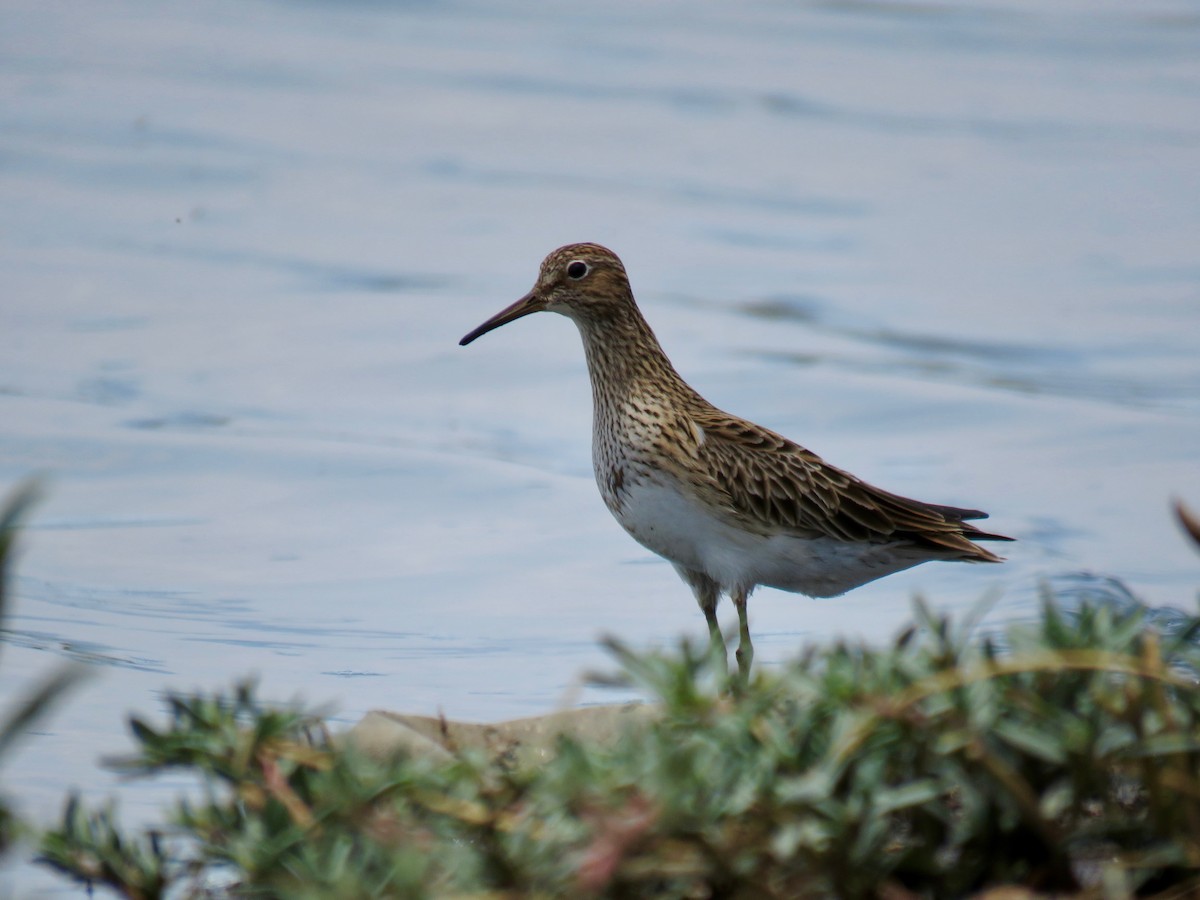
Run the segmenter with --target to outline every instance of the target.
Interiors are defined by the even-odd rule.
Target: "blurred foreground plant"
[[[1147,627],[1140,613],[1087,605],[1066,618],[1047,600],[1038,623],[1007,630],[1004,653],[917,605],[917,624],[883,650],[847,643],[812,649],[780,671],[759,672],[736,700],[713,691],[709,655],[684,644],[677,654],[638,654],[612,641],[626,676],[659,702],[662,712],[606,751],[562,737],[552,760],[530,769],[459,747],[450,763],[410,758],[380,764],[314,738],[315,716],[263,705],[248,684],[211,696],[170,695],[166,725],[132,722],[138,751],[125,769],[146,774],[182,767],[203,776],[204,799],[179,802],[164,828],[129,838],[106,810],[89,812],[72,799],[61,827],[44,838],[44,859],[64,873],[130,897],[212,896],[219,883],[230,896],[285,897],[553,896],[666,897],[964,897],[1006,884],[1047,892],[1113,897],[1200,890],[1200,657],[1194,641],[1200,620],[1168,639]]]
[[[11,709],[6,709],[0,719],[0,763],[10,750],[11,746],[33,726],[80,676],[80,670],[74,667],[64,667],[46,677],[26,695],[18,699]],[[11,597],[11,565],[20,524],[41,494],[36,481],[30,480],[18,487],[0,509],[0,649],[4,647],[3,632]],[[17,817],[10,809],[4,798],[0,796],[0,856],[8,850],[21,831]]]

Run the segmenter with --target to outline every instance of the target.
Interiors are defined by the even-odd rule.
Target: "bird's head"
[[[477,327],[460,340],[460,345],[467,345],[482,335],[518,318],[540,311],[556,312],[580,322],[602,321],[620,314],[634,303],[624,266],[614,253],[601,245],[590,243],[577,243],[561,247],[549,254],[542,263],[536,283],[530,292]]]

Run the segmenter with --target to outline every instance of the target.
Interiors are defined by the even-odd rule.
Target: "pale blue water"
[[[95,766],[99,755],[125,750],[124,713],[153,710],[162,687],[217,686],[258,671],[268,696],[334,703],[344,723],[374,706],[487,720],[611,697],[577,685],[582,670],[608,665],[594,638],[607,631],[642,645],[705,637],[703,619],[672,570],[627,539],[601,506],[590,475],[590,397],[577,335],[566,319],[534,316],[459,349],[456,339],[529,288],[543,254],[566,241],[599,240],[623,255],[644,310],[679,369],[715,404],[778,429],[873,482],[913,497],[991,510],[989,526],[1018,538],[1004,567],[927,566],[823,603],[764,589],[751,602],[760,662],[770,666],[808,640],[844,633],[882,640],[906,619],[914,592],[951,611],[997,592],[996,618],[1027,614],[1040,580],[1095,572],[1155,606],[1192,606],[1200,565],[1167,514],[1173,493],[1200,507],[1200,17],[1193,2],[918,4],[899,3],[415,4],[223,0],[199,5],[97,0],[85,5],[13,0],[0,17],[0,479],[46,472],[51,493],[27,532],[0,664],[0,697],[12,699],[65,657],[88,660],[95,676],[0,772],[0,786],[34,819],[50,821],[71,784],[100,799],[117,789]],[[130,819],[148,819],[177,785],[119,789]],[[54,888],[25,866],[5,875],[11,897]]]

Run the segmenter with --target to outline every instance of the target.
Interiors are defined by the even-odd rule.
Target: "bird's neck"
[[[695,394],[675,370],[650,327],[637,309],[634,307],[600,321],[578,322],[584,345],[596,412],[623,406],[631,397],[653,398],[659,404],[668,405],[684,401]]]

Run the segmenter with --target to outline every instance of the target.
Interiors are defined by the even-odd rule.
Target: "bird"
[[[533,289],[462,337],[462,347],[507,323],[536,312],[555,312],[573,320],[582,338],[593,398],[592,460],[596,482],[607,509],[638,543],[671,563],[695,596],[723,662],[727,653],[716,615],[719,599],[728,594],[739,616],[739,640],[736,657],[742,682],[749,678],[754,653],[747,611],[748,597],[758,585],[820,598],[837,596],[871,581],[932,560],[998,563],[1004,560],[976,542],[1014,540],[979,529],[970,522],[988,517],[980,510],[926,503],[890,493],[824,461],[820,456],[776,432],[714,407],[678,374],[637,305],[625,268],[616,253],[596,243],[572,243],[554,250],[543,261]]]

